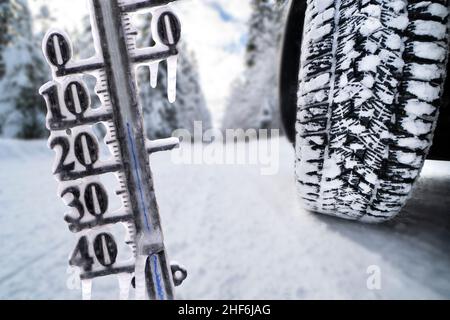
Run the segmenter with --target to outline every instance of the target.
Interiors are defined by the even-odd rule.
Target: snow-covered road
[[[171,162],[170,152],[152,156],[152,163],[169,256],[188,267],[189,277],[178,291],[178,297],[186,299],[241,299],[370,298],[450,298],[450,163],[428,161],[413,197],[399,218],[385,225],[363,225],[308,213],[300,208],[296,196],[293,172],[294,151],[286,141],[282,139],[280,149],[280,172],[272,176],[262,176],[258,166],[200,165],[176,165]],[[28,142],[0,141],[0,298],[78,299],[80,291],[67,289],[67,258],[74,245],[75,238],[68,230],[62,217],[67,208],[56,195],[56,183],[51,175],[53,153],[47,150],[44,141]],[[119,293],[115,279],[104,279],[94,282],[94,298],[112,297],[110,292]],[[368,266],[377,266],[381,273],[381,290],[367,289]]]

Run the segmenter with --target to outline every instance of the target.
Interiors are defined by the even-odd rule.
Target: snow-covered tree
[[[180,53],[178,61],[177,82],[177,99],[172,105],[167,98],[167,69],[166,62],[162,62],[159,66],[158,73],[158,83],[156,88],[151,88],[150,83],[150,73],[147,67],[139,70],[139,80],[140,96],[144,113],[145,125],[147,134],[151,139],[171,137],[172,132],[177,129],[186,129],[193,133],[194,129],[194,121],[202,121],[204,131],[211,128],[211,115],[207,108],[205,99],[200,84],[197,63],[193,52],[188,50],[186,45],[183,41],[180,46]],[[150,24],[151,20],[146,15],[139,29],[141,36],[141,41],[140,46],[144,46],[152,45],[154,42],[150,33]]]
[[[0,79],[3,78],[6,72],[6,65],[4,57],[4,52],[11,42],[11,35],[8,31],[10,24],[14,18],[14,11],[11,2],[7,1],[2,1],[0,4]]]
[[[33,33],[33,21],[26,0],[1,1],[1,27],[2,33],[1,38],[0,57],[3,72],[0,72],[0,134],[7,137],[17,137],[27,139],[44,137],[46,133],[45,126],[45,103],[38,93],[38,89],[48,78],[48,71],[41,52],[40,40]]]
[[[282,128],[278,109],[277,84],[278,52],[283,29],[285,0],[251,0],[252,12],[249,23],[249,37],[246,50],[245,65],[245,72],[234,82],[228,102],[222,125],[223,129],[236,128],[248,129],[250,128],[259,129]]]

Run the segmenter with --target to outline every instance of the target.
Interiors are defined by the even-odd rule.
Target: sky
[[[220,126],[231,84],[243,70],[243,59],[247,34],[247,23],[250,12],[250,0],[182,0],[172,5],[181,19],[183,36],[188,44],[188,49],[195,52],[200,71],[201,81],[208,105],[211,111],[215,125]],[[80,26],[82,17],[89,13],[87,0],[73,0],[69,1],[53,0],[29,0],[32,12],[36,13],[42,4],[46,4],[57,19],[54,27],[70,31]]]

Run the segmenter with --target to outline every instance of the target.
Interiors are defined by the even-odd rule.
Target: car
[[[426,159],[450,161],[450,119],[450,83],[446,76],[448,72],[449,24],[449,1],[441,0],[416,1],[302,0],[290,2],[283,42],[279,75],[280,106],[285,133],[296,148],[296,177],[299,196],[304,206],[311,211],[357,221],[378,223],[394,218],[406,203]]]

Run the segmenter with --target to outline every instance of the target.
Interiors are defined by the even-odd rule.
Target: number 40
[[[117,249],[117,245],[112,235],[106,233],[102,233],[97,235],[94,239],[93,245],[94,257],[91,256],[90,252],[90,248],[89,241],[87,236],[82,236],[79,240],[70,258],[69,263],[72,266],[77,266],[82,268],[86,272],[91,271],[96,259],[102,266],[107,267],[111,267],[116,261],[118,251]]]

